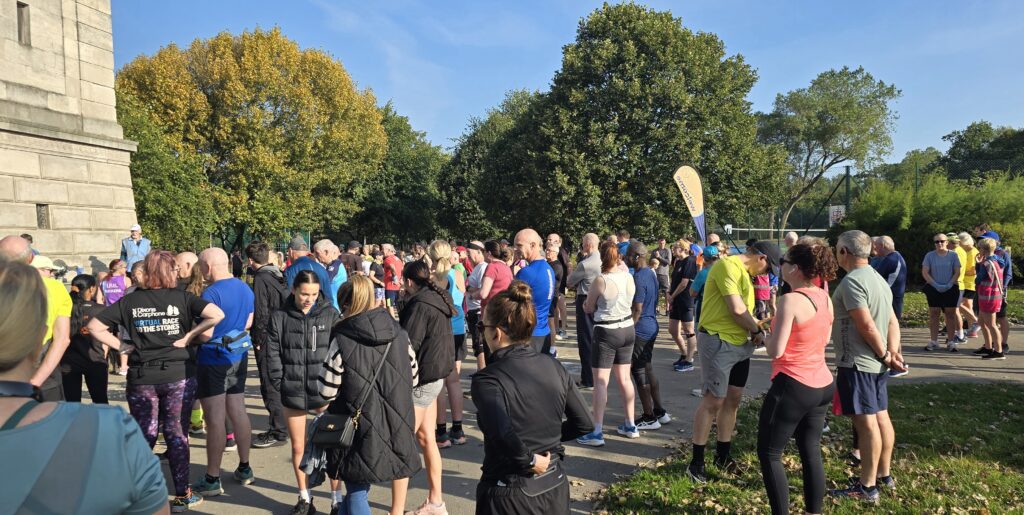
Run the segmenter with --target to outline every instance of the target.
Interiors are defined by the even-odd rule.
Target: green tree
[[[909,151],[899,163],[888,163],[879,165],[869,170],[861,172],[859,176],[866,179],[888,181],[886,182],[902,183],[912,180],[917,180],[919,175],[931,171],[943,156],[942,152],[932,147],[924,149],[916,149]]]
[[[733,217],[749,205],[765,209],[776,203],[784,161],[782,153],[756,143],[756,122],[746,98],[757,76],[740,55],[726,56],[723,42],[711,33],[695,33],[683,27],[679,18],[632,3],[602,6],[580,22],[575,41],[564,47],[561,69],[555,74],[550,92],[541,95],[493,147],[484,174],[483,203],[498,226],[528,225],[576,236],[586,231],[628,228],[640,238],[692,230],[690,218],[671,176],[681,164],[691,164],[703,175],[707,209],[721,218]]]
[[[537,101],[538,93],[524,90],[508,92],[501,104],[488,112],[486,118],[472,118],[465,132],[458,140],[451,159],[442,169],[438,182],[443,208],[438,214],[439,223],[450,236],[460,239],[495,237],[509,233],[515,227],[496,226],[491,217],[496,215],[495,210],[484,210],[481,200],[487,197],[481,183],[485,168],[492,165],[492,152],[498,142],[503,140],[531,105]]]
[[[936,169],[941,168],[952,179],[969,179],[988,172],[1003,172],[1008,171],[1020,174],[1024,167],[1024,129],[1015,129],[1011,127],[995,127],[985,120],[972,123],[963,130],[958,130],[946,135],[942,139],[951,145],[949,149],[936,163]]]
[[[331,230],[343,227],[358,210],[364,194],[363,180],[381,167],[387,141],[373,94],[359,91],[341,64],[321,50],[301,49],[277,30],[257,30],[236,35],[225,32],[206,40],[196,40],[186,50],[170,44],[151,56],[141,56],[124,66],[116,78],[117,90],[137,98],[163,129],[170,147],[180,153],[200,156],[207,179],[212,186],[225,237],[231,236],[230,246],[239,247],[247,233],[276,238],[295,228]]]
[[[868,169],[892,149],[891,134],[896,116],[889,104],[902,94],[893,86],[875,79],[861,67],[854,70],[844,67],[839,70],[829,70],[818,75],[808,87],[777,95],[772,112],[759,116],[759,138],[765,143],[781,145],[787,150],[789,165],[789,182],[783,205],[780,234],[786,230],[789,217],[794,208],[831,167],[853,162],[861,169]]]
[[[214,206],[214,195],[204,173],[201,159],[194,154],[177,152],[167,142],[160,128],[142,105],[130,96],[119,94],[117,100],[118,119],[124,130],[125,138],[138,142],[137,151],[133,154],[130,166],[138,219],[155,246],[173,251],[192,250],[205,246],[211,233],[218,227],[219,216]]]
[[[442,148],[428,142],[424,133],[413,129],[407,117],[399,116],[390,102],[381,109],[383,126],[387,135],[387,152],[379,170],[367,179],[363,210],[355,217],[353,225],[363,234],[377,241],[405,242],[415,239],[429,239],[438,235],[437,217],[451,207],[442,204],[438,191],[437,181],[441,170],[449,158]]]

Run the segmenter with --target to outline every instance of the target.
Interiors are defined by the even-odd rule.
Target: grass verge
[[[925,296],[922,292],[906,292],[904,300],[903,325],[907,327],[927,327],[928,321],[928,308]],[[1009,293],[1007,311],[1007,316],[1012,324],[1019,324],[1024,323],[1024,290],[1020,289],[1010,289]]]
[[[825,514],[879,513],[1024,513],[1024,386],[1000,383],[980,384],[933,383],[918,385],[898,385],[890,387],[890,411],[898,439],[892,470],[899,484],[895,495],[883,492],[881,506],[871,506],[853,501],[825,498]],[[610,486],[603,494],[596,509],[612,513],[765,513],[770,512],[756,454],[756,429],[761,400],[757,398],[741,407],[738,419],[738,433],[733,440],[733,454],[742,467],[738,475],[727,475],[714,468],[708,456],[709,483],[703,487],[692,484],[684,475],[690,452],[688,444],[654,468],[641,469],[628,479]],[[822,442],[827,488],[845,487],[856,471],[846,462],[851,436],[851,423],[848,418],[830,416],[831,432],[825,435]],[[784,458],[790,485],[790,513],[803,513],[802,485],[799,459],[792,444]]]

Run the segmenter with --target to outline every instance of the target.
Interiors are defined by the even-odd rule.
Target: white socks
[[[342,490],[334,490],[336,491],[332,491],[332,504],[336,504],[340,503],[343,499],[344,494]]]
[[[310,502],[311,498],[311,490],[305,489],[307,490],[301,490],[299,491],[299,495],[301,499],[307,502]]]

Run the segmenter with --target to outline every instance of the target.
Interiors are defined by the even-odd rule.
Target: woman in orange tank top
[[[788,484],[782,460],[782,454],[790,438],[795,436],[803,468],[805,513],[821,513],[825,487],[825,481],[821,453],[821,436],[827,409],[833,395],[833,379],[825,361],[825,349],[829,340],[833,318],[833,307],[827,292],[815,285],[818,281],[835,279],[837,263],[830,249],[823,245],[797,244],[789,249],[780,266],[782,277],[793,290],[781,298],[770,336],[765,341],[768,354],[772,359],[772,385],[766,396],[760,415],[757,450],[772,513],[789,513]]]

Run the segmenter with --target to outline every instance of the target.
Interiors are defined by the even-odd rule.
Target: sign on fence
[[[833,226],[842,221],[845,216],[846,212],[845,205],[829,205],[829,227]]]

